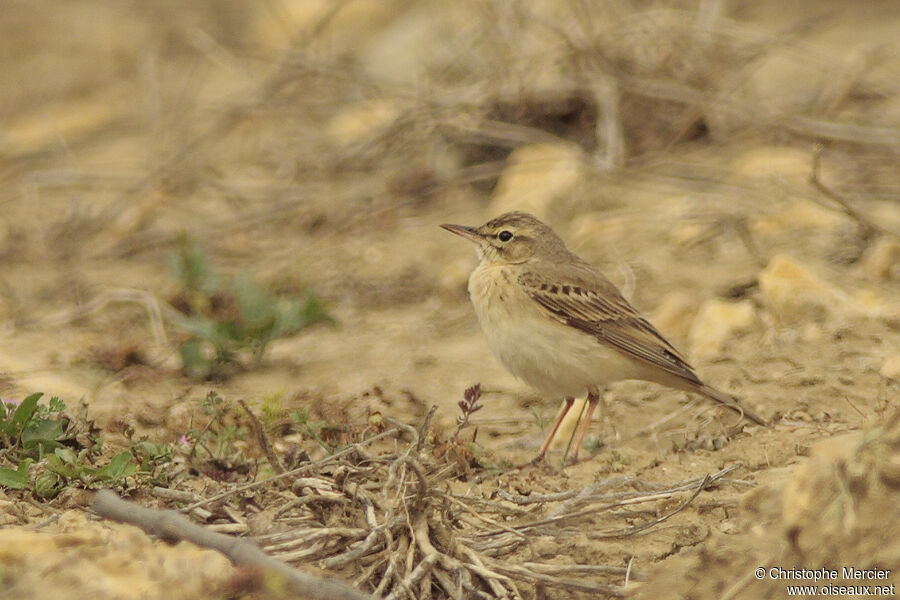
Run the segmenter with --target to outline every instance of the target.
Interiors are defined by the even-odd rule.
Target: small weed
[[[472,415],[484,406],[479,403],[481,396],[481,391],[480,382],[464,391],[464,399],[457,402],[462,414],[457,417],[457,427],[453,437],[458,437],[461,430],[469,425],[469,420]]]
[[[617,450],[611,449],[605,452],[597,454],[595,459],[597,463],[598,468],[597,475],[612,472],[618,473],[623,472],[629,461]]]
[[[143,472],[151,472],[155,467],[169,463],[172,459],[173,451],[171,446],[167,444],[155,444],[145,440],[143,441],[135,442],[132,448],[132,453],[140,462],[140,470]]]
[[[52,498],[68,485],[73,484],[89,487],[101,483],[116,483],[137,472],[141,467],[132,460],[132,452],[122,451],[103,466],[97,464],[101,446],[94,427],[82,411],[76,418],[65,414],[66,406],[58,397],[51,398],[46,405],[38,403],[43,393],[34,393],[18,403],[5,401],[0,408],[0,447],[4,463],[12,466],[0,468],[0,486],[20,490],[30,489],[40,498]]]
[[[262,414],[262,419],[265,423],[270,425],[283,418],[284,412],[283,402],[284,392],[282,391],[265,396],[262,401],[260,409]]]
[[[328,425],[325,420],[320,420],[314,421],[310,419],[309,411],[309,407],[303,407],[290,414],[291,419],[300,427],[302,433],[317,443],[324,449],[330,453],[338,446],[327,443],[323,437],[322,432]]]
[[[308,289],[303,299],[272,296],[245,274],[240,274],[229,280],[216,273],[210,265],[204,252],[195,244],[183,237],[170,260],[172,271],[181,283],[182,289],[173,303],[183,314],[176,323],[186,336],[180,347],[183,370],[189,376],[202,379],[222,378],[228,374],[229,368],[243,366],[248,362],[259,362],[269,343],[276,339],[295,333],[320,322],[334,322],[316,295]]]
[[[37,403],[44,394],[35,392],[17,404],[4,402],[0,414],[0,446],[17,452],[20,457],[40,460],[45,453],[60,447],[67,437],[65,432],[68,426],[68,417],[62,414],[66,407],[64,403],[56,397],[51,398],[46,406]]]
[[[214,391],[210,391],[201,403],[201,410],[208,419],[207,423],[202,427],[189,429],[185,436],[190,445],[189,458],[192,462],[200,450],[204,451],[206,460],[212,462],[216,472],[233,470],[234,466],[242,462],[243,451],[237,443],[246,439],[246,430],[235,422],[233,404],[225,399]],[[210,471],[195,464],[197,470],[203,472]]]

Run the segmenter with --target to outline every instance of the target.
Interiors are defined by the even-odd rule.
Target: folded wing
[[[521,275],[518,282],[532,299],[552,317],[567,325],[594,336],[598,341],[664,370],[671,374],[702,387],[701,382],[688,362],[662,335],[626,301],[611,282],[601,276],[586,264],[582,267],[576,264],[561,273],[558,266],[552,269],[552,276],[539,266]]]

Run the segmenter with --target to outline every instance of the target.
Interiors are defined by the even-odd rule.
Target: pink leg
[[[573,463],[577,461],[578,454],[590,424],[593,413],[602,399],[597,388],[593,387],[588,390],[587,400],[588,404],[587,409],[579,426],[571,459]]]
[[[574,397],[567,397],[565,400],[565,404],[561,407],[557,415],[554,423],[550,431],[542,445],[537,456],[534,460],[535,463],[540,462],[544,457],[558,430],[562,421],[574,403]]]

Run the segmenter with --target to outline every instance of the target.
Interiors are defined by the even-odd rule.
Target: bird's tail
[[[769,423],[756,413],[744,407],[736,397],[704,384],[701,384],[696,391],[724,405],[738,413],[744,417],[760,425],[767,426]]]

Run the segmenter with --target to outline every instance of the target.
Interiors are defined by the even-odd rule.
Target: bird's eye
[[[501,231],[498,235],[498,239],[502,242],[506,242],[512,239],[513,235],[510,231],[504,230],[505,231]]]

